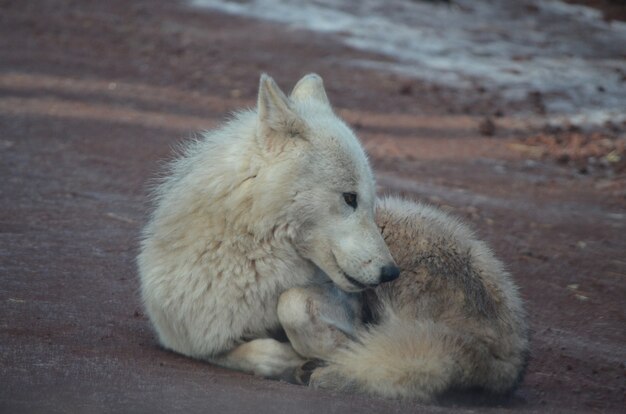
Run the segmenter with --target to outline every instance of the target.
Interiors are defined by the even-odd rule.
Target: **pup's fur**
[[[238,113],[233,120],[188,146],[155,192],[156,208],[145,230],[138,262],[144,303],[163,346],[176,352],[267,377],[277,377],[294,371],[304,380],[311,373],[299,369],[308,358],[322,359],[329,364],[312,372],[310,383],[315,386],[428,400],[449,389],[477,386],[498,392],[510,390],[520,376],[527,348],[526,329],[520,301],[510,277],[484,244],[474,239],[465,226],[430,208],[395,199],[381,200],[377,212],[373,176],[362,148],[350,129],[332,112],[319,75],[309,75],[300,80],[288,99],[268,76],[261,77],[257,110]],[[360,293],[364,286],[373,286],[390,279],[384,269],[396,269],[388,244],[403,273],[397,281]],[[282,324],[292,344],[278,342],[269,335]],[[356,203],[345,194],[355,194]]]

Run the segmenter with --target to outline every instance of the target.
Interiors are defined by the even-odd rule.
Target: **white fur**
[[[191,357],[207,359],[229,367],[272,377],[302,362],[290,347],[267,338],[267,332],[279,326],[276,310],[279,295],[288,288],[311,284],[316,274],[326,274],[342,289],[354,291],[360,289],[347,279],[346,274],[363,284],[378,284],[381,266],[393,264],[393,260],[374,222],[375,193],[373,175],[359,142],[350,130],[331,110],[319,75],[307,75],[297,84],[289,99],[268,76],[261,76],[257,109],[238,113],[221,128],[205,133],[202,138],[187,145],[182,155],[172,163],[165,177],[154,193],[156,207],[144,231],[138,262],[143,302],[163,346]],[[354,210],[346,204],[342,195],[346,192],[358,193],[358,208]]]

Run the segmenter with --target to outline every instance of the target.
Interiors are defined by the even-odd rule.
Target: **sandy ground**
[[[624,154],[619,139],[623,125],[614,126],[602,137],[570,138],[575,131],[529,130],[507,116],[507,104],[485,93],[464,94],[390,74],[344,66],[337,57],[383,59],[349,49],[324,36],[240,18],[193,10],[175,1],[0,1],[0,352],[0,412],[153,412],[268,412],[448,412],[451,403],[459,412],[619,412],[625,408],[626,358],[626,191],[623,168],[578,161],[585,142],[602,142],[599,157]],[[268,71],[287,89],[303,74],[313,70],[325,77],[330,98],[364,142],[376,170],[381,193],[398,193],[435,204],[466,219],[494,248],[515,275],[527,304],[532,328],[532,358],[525,381],[512,398],[495,402],[450,403],[444,408],[323,392],[229,371],[160,350],[138,300],[135,264],[138,234],[146,215],[146,185],[175,144],[200,129],[215,126],[226,112],[254,103],[259,72]]]

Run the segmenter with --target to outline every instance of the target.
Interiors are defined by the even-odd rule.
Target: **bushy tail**
[[[431,400],[463,379],[463,364],[467,357],[463,354],[463,339],[441,324],[430,321],[415,321],[409,324],[400,320],[392,313],[380,324],[361,334],[358,340],[336,354],[326,367],[316,370],[311,377],[311,385],[316,387],[370,394],[390,398],[408,398],[426,402]]]

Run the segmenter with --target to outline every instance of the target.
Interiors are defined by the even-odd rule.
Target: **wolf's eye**
[[[343,196],[345,203],[354,209],[358,208],[357,207],[357,194],[355,193],[343,193]]]

